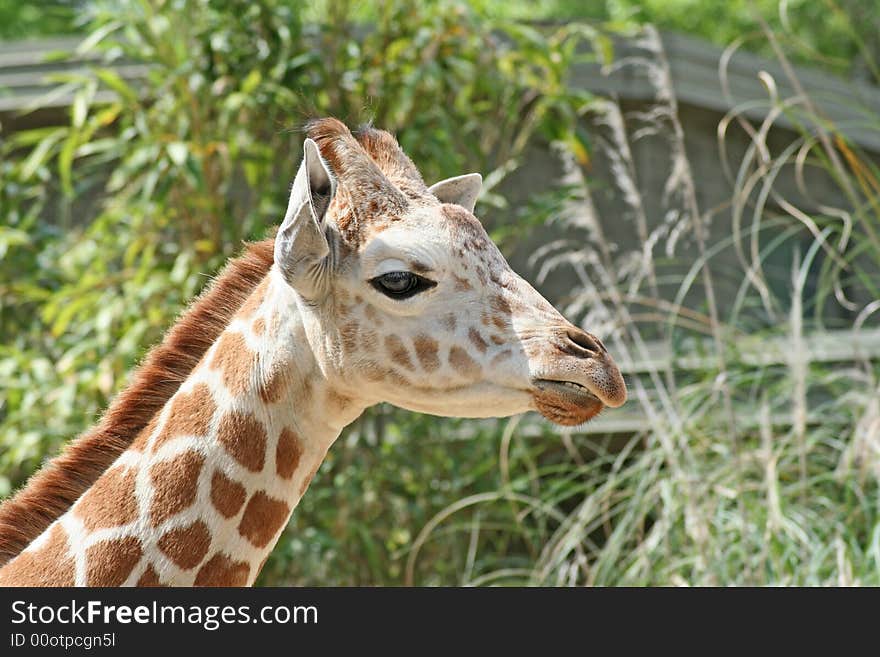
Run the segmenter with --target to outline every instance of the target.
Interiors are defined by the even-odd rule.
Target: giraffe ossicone
[[[467,174],[428,187],[390,133],[367,127],[354,134],[335,118],[311,122],[285,216],[274,238],[251,246],[178,322],[92,432],[84,434],[0,510],[0,585],[251,585],[339,432],[370,406],[382,402],[439,416],[500,417],[535,409],[555,423],[570,425],[585,422],[605,407],[619,407],[626,399],[625,381],[601,341],[563,318],[534,288],[512,271],[473,213],[481,182],[478,174]]]

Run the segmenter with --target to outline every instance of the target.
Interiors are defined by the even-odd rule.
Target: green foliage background
[[[27,4],[0,2],[2,36],[81,31],[81,51],[101,55],[89,74],[67,74],[60,80],[73,97],[67,124],[17,132],[0,144],[0,492],[7,495],[66,441],[92,423],[141,357],[185,304],[245,239],[259,238],[280,219],[302,140],[297,127],[309,116],[332,114],[354,123],[367,119],[394,132],[429,181],[476,170],[487,176],[480,212],[501,209],[493,224],[497,239],[519,240],[583,192],[569,187],[552,190],[520,213],[512,212],[496,185],[523,165],[528,146],[549,142],[584,171],[593,151],[581,119],[603,107],[591,95],[568,85],[568,71],[581,58],[606,62],[614,55],[609,32],[635,31],[646,18],[724,41],[758,30],[760,17],[787,24],[785,45],[793,55],[838,70],[873,76],[873,45],[865,42],[864,1],[827,5],[833,20],[815,20],[816,3],[791,1],[782,20],[771,3],[601,2],[590,16],[575,2],[513,3],[397,0],[379,3],[332,0],[308,5],[287,0],[118,1],[60,4],[38,17]],[[845,380],[819,368],[751,370],[736,359],[738,337],[752,329],[733,318],[708,318],[703,332],[715,331],[714,349],[734,354],[693,379],[653,383],[675,398],[676,411],[629,440],[560,438],[534,418],[480,422],[432,418],[381,407],[370,411],[342,434],[261,575],[261,584],[599,584],[880,582],[880,505],[870,459],[856,450],[875,411],[876,366]],[[780,430],[767,424],[731,432],[718,413],[722,391],[741,409],[784,401],[796,383],[849,393],[817,430]],[[851,188],[855,231],[866,238],[857,255],[869,265],[853,275],[877,299],[877,169],[870,164],[837,172],[841,186]],[[108,65],[126,60],[148,65],[144,82],[131,86]],[[524,18],[596,18],[606,24],[573,20],[539,28]],[[596,274],[614,274],[610,251]],[[114,90],[115,101],[96,102],[100,89]],[[823,280],[829,292],[840,272],[831,268]],[[789,216],[790,235],[804,235],[804,227]],[[791,332],[768,321],[767,336]],[[622,314],[630,301],[622,296],[611,301]],[[689,349],[677,332],[669,348]],[[821,228],[833,231],[831,218],[815,217]],[[691,313],[701,321],[710,314],[700,307]],[[614,273],[621,290],[632,282]]]
[[[825,67],[843,73],[879,76],[875,64],[880,58],[880,41],[875,37],[880,30],[880,17],[875,0],[773,0],[600,0],[593,2],[578,0],[471,0],[469,6],[490,20],[562,21],[570,20],[602,22],[619,27],[639,23],[651,23],[659,27],[700,36],[722,46],[743,38],[746,47],[766,54],[772,52],[760,32],[760,21],[766,21],[775,29],[784,28],[794,59]],[[18,0],[0,0],[0,39],[18,39],[27,37],[84,32],[88,30],[88,19],[96,8],[114,9],[114,0],[42,0],[38,2],[22,2]],[[365,2],[341,5],[333,0],[312,0],[297,10],[307,21],[316,21],[344,5],[346,18],[357,21],[372,21],[383,12],[383,3]]]

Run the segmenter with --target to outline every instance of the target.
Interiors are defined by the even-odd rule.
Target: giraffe
[[[249,246],[175,324],[93,430],[80,437],[0,509],[0,585],[251,586],[337,435],[367,408],[381,402],[438,416],[499,417],[534,410],[562,426],[583,423],[606,407],[619,407],[627,398],[624,380],[600,339],[565,320],[531,285],[514,273],[472,212],[482,183],[479,174],[460,175],[429,187],[391,134],[368,126],[354,133],[333,117],[310,122],[284,219],[274,237]]]

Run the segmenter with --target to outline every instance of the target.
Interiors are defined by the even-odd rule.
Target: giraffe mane
[[[44,465],[14,496],[0,505],[0,567],[16,556],[55,520],[66,512],[73,504],[131,444],[151,419],[175,393],[251,293],[268,273],[273,263],[273,237],[247,245],[243,254],[229,262],[218,276],[191,304],[166,333],[161,343],[151,349],[125,389],[116,396],[98,423],[67,445],[63,452]]]

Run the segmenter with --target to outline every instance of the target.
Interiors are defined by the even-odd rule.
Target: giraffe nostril
[[[575,329],[568,329],[565,334],[569,341],[584,351],[591,352],[585,355],[593,355],[604,351],[604,347],[599,340],[585,332]]]

